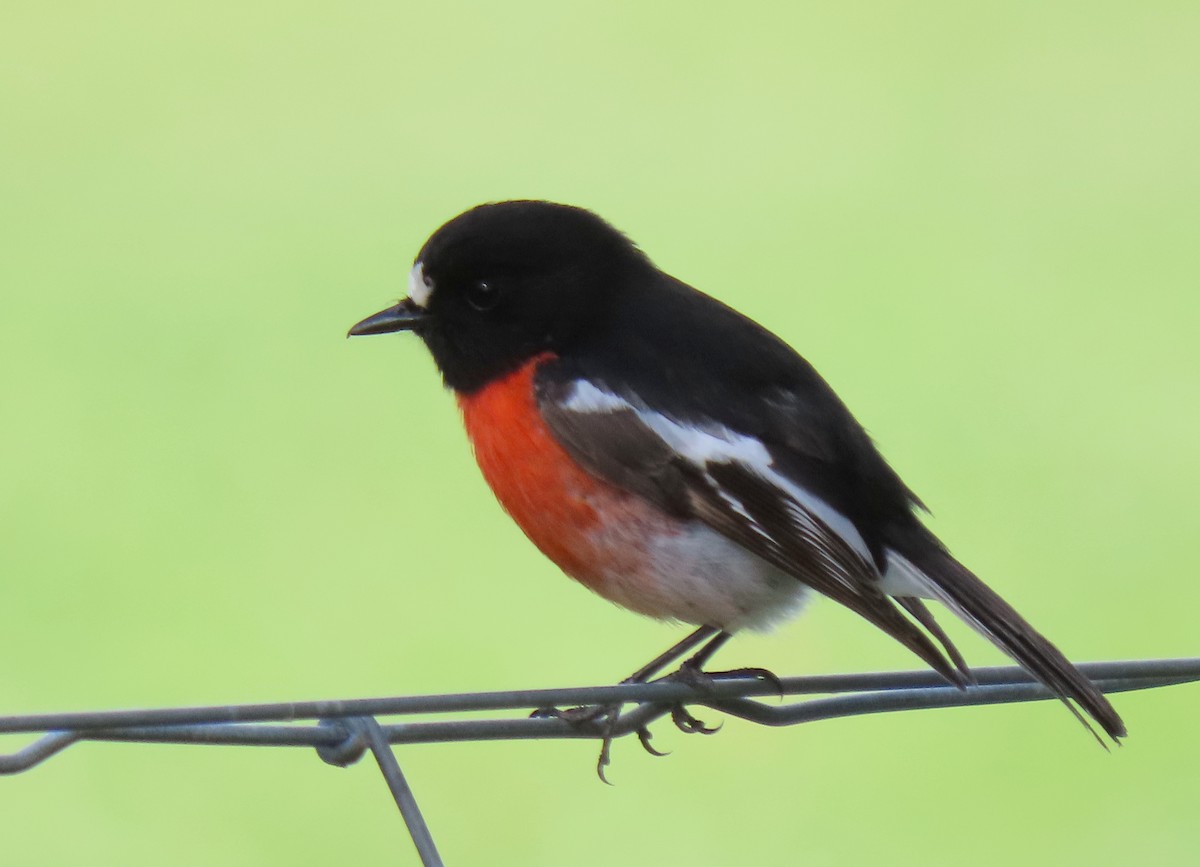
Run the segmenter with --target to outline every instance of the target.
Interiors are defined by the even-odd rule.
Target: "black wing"
[[[732,453],[737,442],[727,439],[730,449],[721,453],[721,436],[679,422],[570,375],[569,366],[551,361],[540,368],[536,382],[539,409],[556,438],[583,466],[620,487],[643,496],[676,516],[699,520],[805,584],[853,610],[905,645],[949,680],[962,686],[965,678],[880,588],[878,571],[862,539],[848,522],[838,522],[828,507],[774,471],[767,462],[742,459]],[[702,453],[706,436],[717,446],[707,457]],[[680,438],[690,438],[698,447],[680,449]],[[741,449],[751,440],[742,438]]]
[[[879,626],[956,684],[970,678],[966,666],[918,596],[940,600],[1069,704],[1073,699],[1115,739],[1126,733],[1122,720],[1102,693],[1006,602],[951,556],[915,513],[923,505],[885,461],[862,428],[817,371],[777,337],[731,309],[659,271],[650,283],[628,290],[607,325],[583,335],[569,355],[545,365],[539,375],[539,402],[545,420],[568,451],[597,474],[682,516],[696,518]],[[713,425],[761,443],[767,457],[758,463],[680,455],[651,422],[656,418],[699,429]],[[612,402],[609,413],[581,412],[570,405],[570,389],[580,380],[595,384],[627,404]],[[898,557],[915,567],[916,585],[888,596],[879,583]],[[907,610],[946,650],[958,671],[895,603]],[[830,512],[849,523],[852,532],[827,516]]]

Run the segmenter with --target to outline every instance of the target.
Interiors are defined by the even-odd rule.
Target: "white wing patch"
[[[776,488],[791,504],[790,510],[800,532],[818,543],[824,533],[821,525],[841,538],[862,560],[872,572],[876,571],[869,548],[852,522],[826,502],[785,477],[776,470],[766,446],[756,438],[742,434],[716,423],[699,426],[689,425],[599,388],[591,382],[577,379],[563,405],[566,410],[581,413],[602,413],[618,411],[631,411],[675,452],[703,471],[707,463],[735,463],[753,472]],[[721,498],[736,512],[747,520],[753,530],[769,540],[770,535],[754,523],[744,505],[726,492],[720,491]]]
[[[598,413],[629,409],[632,405],[625,399],[600,389],[590,382],[583,380],[576,380],[572,385],[571,393],[562,403],[564,408],[573,412],[588,413]]]

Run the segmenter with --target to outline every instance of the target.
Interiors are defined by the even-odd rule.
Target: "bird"
[[[421,246],[408,275],[408,297],[352,326],[349,336],[412,331],[423,340],[459,408],[479,468],[503,508],[535,546],[569,576],[619,606],[657,619],[692,624],[696,630],[631,676],[643,682],[695,649],[678,671],[698,681],[710,657],[738,630],[766,630],[796,613],[813,593],[832,598],[896,640],[956,687],[967,688],[972,672],[926,603],[938,602],[990,641],[1059,698],[1094,735],[1088,716],[1115,742],[1126,735],[1125,723],[1103,693],[1004,599],[955,558],[920,518],[927,508],[891,467],[841,399],[808,361],[765,327],[662,270],[629,238],[589,209],[538,200],[513,200],[481,204],[447,221]],[[688,731],[712,731],[681,710],[675,722]]]

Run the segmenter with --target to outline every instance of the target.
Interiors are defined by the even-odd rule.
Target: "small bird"
[[[699,629],[632,676],[641,682],[702,644],[680,671],[697,676],[711,655],[738,629],[763,629],[794,613],[814,590],[841,603],[897,640],[956,686],[970,684],[971,672],[924,602],[941,602],[1052,690],[1086,726],[1080,707],[1114,740],[1125,735],[1124,723],[1104,695],[1003,599],[954,558],[917,515],[925,507],[886,462],[855,418],[813,367],[779,338],[750,319],[658,269],[634,243],[598,216],[578,207],[526,199],[480,205],[446,222],[422,247],[410,272],[407,299],[354,325],[351,336],[412,330],[423,339],[459,406],[478,465],[499,501],[531,541],[568,575],[620,606],[652,617],[695,624]],[[687,715],[675,721],[690,730],[708,730]]]

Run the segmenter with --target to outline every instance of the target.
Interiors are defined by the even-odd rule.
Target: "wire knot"
[[[335,743],[317,745],[316,750],[319,757],[328,764],[340,767],[346,767],[357,762],[370,747],[368,736],[369,723],[375,721],[370,717],[349,717],[319,720],[319,727],[335,730],[343,739]]]

